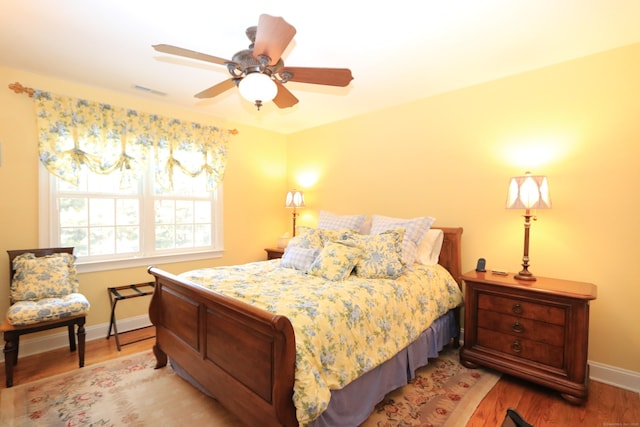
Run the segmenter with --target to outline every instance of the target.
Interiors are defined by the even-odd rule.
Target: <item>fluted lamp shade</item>
[[[285,201],[285,207],[289,208],[293,208],[293,232],[292,234],[294,238],[296,234],[296,218],[298,214],[297,209],[305,207],[304,195],[301,191],[293,190],[287,193]]]
[[[506,205],[506,209],[525,209],[525,224],[524,253],[522,263],[523,270],[513,277],[520,280],[535,281],[536,279],[529,270],[529,241],[530,225],[531,218],[536,219],[531,213],[531,209],[544,209],[551,208],[548,183],[546,176],[540,176],[532,175],[527,171],[524,176],[511,177]]]
[[[549,194],[548,182],[546,176],[535,176],[529,174],[511,178],[506,207],[509,209],[542,209],[551,208],[551,202]]]
[[[266,74],[258,72],[254,72],[245,76],[240,82],[238,86],[239,91],[242,97],[256,105],[258,111],[262,105],[273,100],[277,94],[278,89],[275,82]]]

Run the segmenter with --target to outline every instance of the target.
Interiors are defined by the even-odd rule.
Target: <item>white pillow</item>
[[[319,210],[319,218],[317,226],[319,229],[334,230],[339,230],[348,229],[359,233],[366,219],[366,215],[337,215],[327,211]]]
[[[405,231],[402,247],[402,263],[409,266],[415,263],[417,257],[418,247],[435,219],[431,217],[420,217],[409,219],[396,218],[377,215],[373,215],[372,218],[371,234],[379,234],[386,231],[403,228]]]
[[[438,263],[443,242],[444,234],[443,230],[439,229],[429,229],[418,247],[418,252],[416,262],[425,265],[434,265]]]

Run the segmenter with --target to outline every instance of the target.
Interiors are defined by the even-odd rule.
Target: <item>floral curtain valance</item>
[[[122,173],[121,186],[128,187],[131,177],[138,177],[147,166],[146,157],[154,154],[156,161],[156,181],[162,188],[171,190],[173,186],[173,173],[177,168],[189,176],[197,176],[205,172],[208,192],[214,190],[223,179],[227,157],[228,136],[236,132],[195,123],[84,100],[58,95],[36,90],[33,97],[36,107],[38,142],[40,159],[50,173],[77,186],[81,167],[85,166],[95,173],[108,174],[118,171]]]

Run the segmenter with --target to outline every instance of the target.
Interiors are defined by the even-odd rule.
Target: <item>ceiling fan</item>
[[[296,29],[282,18],[261,14],[258,25],[247,28],[246,34],[251,42],[248,48],[235,53],[230,60],[166,44],[152,45],[156,51],[209,62],[226,66],[232,77],[196,94],[195,98],[212,98],[235,86],[239,87],[240,95],[254,103],[259,110],[263,104],[272,100],[280,108],[287,108],[296,104],[300,101],[283,85],[289,81],[296,82],[343,87],[348,85],[353,78],[350,70],[345,68],[329,68],[285,67],[281,55],[295,35]]]

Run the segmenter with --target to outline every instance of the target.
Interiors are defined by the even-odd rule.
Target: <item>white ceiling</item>
[[[640,0],[406,0],[357,2],[346,0],[325,0],[321,2],[248,0],[234,1],[174,0],[3,0],[0,10],[0,65],[90,85],[174,105],[224,119],[285,133],[290,133],[334,121],[621,46],[640,42]],[[229,77],[224,66],[157,53],[151,45],[165,43],[228,59],[236,52],[249,46],[244,29],[257,23],[261,13],[282,17],[297,29],[297,35],[282,56],[287,66],[343,67],[352,69],[354,79],[347,88],[339,88],[288,82],[287,87],[301,101],[295,107],[280,110],[271,103],[257,111],[251,103],[242,99],[234,88],[213,99],[199,100],[192,95]],[[134,89],[136,85],[167,94],[163,96]]]

